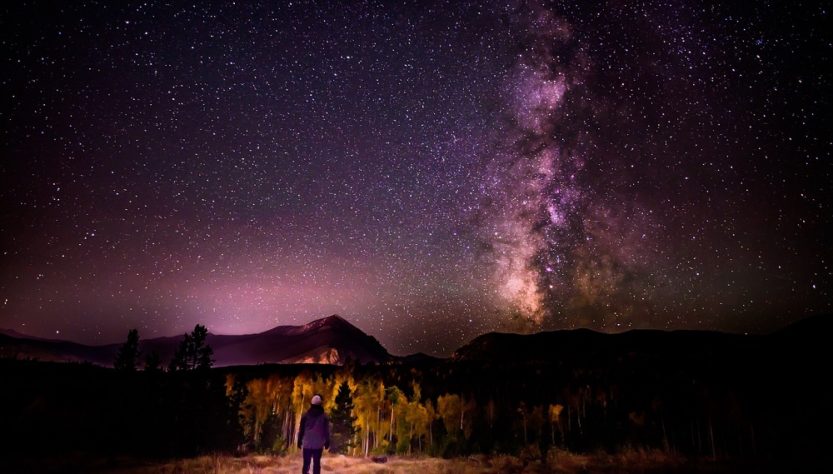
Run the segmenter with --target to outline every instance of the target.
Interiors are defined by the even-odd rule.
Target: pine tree
[[[192,339],[190,334],[186,333],[180,344],[177,348],[169,365],[169,371],[174,372],[180,370],[190,370],[188,359],[189,348],[193,345]]]
[[[169,371],[185,370],[206,369],[211,367],[213,363],[213,349],[205,343],[207,338],[208,333],[206,327],[198,324],[191,333],[186,333],[182,341],[176,351],[169,365]]]
[[[213,364],[214,360],[212,359],[213,353],[213,349],[206,344],[206,340],[208,332],[205,326],[197,325],[192,333],[193,347],[193,367],[200,370],[209,369]]]
[[[138,346],[139,340],[138,329],[131,329],[128,333],[127,341],[119,349],[114,365],[116,370],[127,372],[132,372],[136,371],[140,352]]]
[[[346,454],[348,449],[355,446],[354,439],[357,430],[355,426],[356,418],[353,414],[353,410],[354,406],[351,391],[346,380],[340,386],[335,401],[335,406],[330,416],[332,424],[331,440],[332,452]]]

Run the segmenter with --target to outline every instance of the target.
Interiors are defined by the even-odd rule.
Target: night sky
[[[647,328],[767,332],[809,315],[833,311],[832,227],[831,26],[824,2],[553,2],[199,2],[188,3],[80,2],[5,2],[0,9],[0,158],[0,244],[0,328],[94,344],[120,341],[135,326],[143,338],[184,333],[200,322],[217,334],[251,333],[338,313],[378,339],[393,353],[448,353],[480,333],[587,327],[608,332]]]

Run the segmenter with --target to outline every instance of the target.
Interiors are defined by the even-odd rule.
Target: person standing
[[[322,405],[322,399],[320,395],[314,395],[311,400],[311,405],[307,412],[301,418],[298,440],[298,447],[302,449],[303,453],[303,463],[302,474],[309,474],[310,463],[312,462],[313,470],[313,474],[320,474],[321,470],[320,463],[321,457],[324,449],[329,449],[330,443],[329,419],[324,412]]]

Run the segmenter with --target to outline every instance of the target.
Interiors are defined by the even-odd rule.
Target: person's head
[[[320,406],[322,402],[322,400],[321,396],[316,394],[316,395],[313,396],[311,400],[311,404],[314,406]]]

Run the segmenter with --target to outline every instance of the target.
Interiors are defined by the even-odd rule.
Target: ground
[[[685,466],[682,459],[659,452],[633,452],[626,454],[612,456],[604,454],[586,455],[563,454],[553,463],[546,466],[539,462],[524,462],[517,457],[505,456],[488,456],[478,455],[465,458],[445,459],[425,457],[390,457],[383,464],[367,458],[325,454],[322,463],[322,473],[377,474],[411,473],[433,474],[539,473],[638,472],[693,471],[692,466]],[[198,458],[178,460],[161,463],[110,469],[106,471],[120,474],[179,473],[268,474],[287,473],[298,474],[301,470],[300,456],[287,456],[283,457],[263,456],[232,457],[224,456],[204,456]]]
[[[574,454],[562,451],[546,464],[538,460],[524,462],[521,458],[503,455],[479,455],[450,459],[391,456],[383,463],[375,462],[368,458],[326,454],[322,461],[322,473],[369,474],[522,474],[639,473],[643,474],[674,473],[692,473],[723,474],[743,472],[770,473],[795,472],[820,472],[808,465],[802,469],[794,463],[784,466],[760,460],[737,461],[704,459],[693,461],[661,451],[628,450],[614,455],[603,453],[587,454]],[[154,461],[123,457],[102,457],[89,454],[78,453],[57,458],[42,458],[17,461],[5,466],[0,458],[0,472],[22,472],[64,473],[71,472],[126,474],[296,474],[302,472],[300,455],[277,456],[255,455],[236,457],[225,455],[211,455],[185,459]]]

